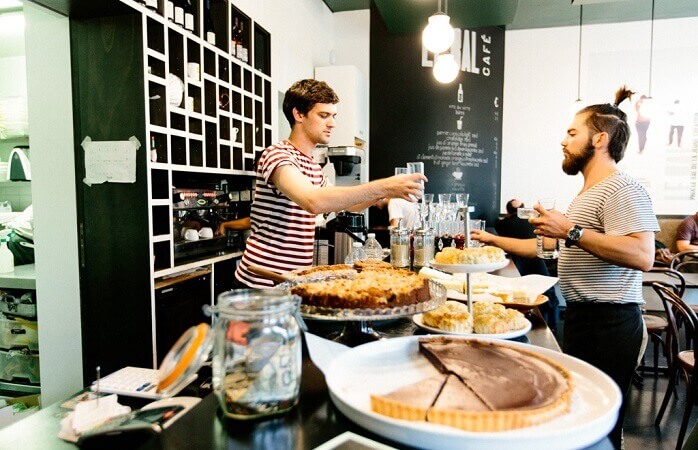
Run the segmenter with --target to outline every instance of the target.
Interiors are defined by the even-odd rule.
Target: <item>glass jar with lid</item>
[[[392,266],[396,268],[407,268],[410,264],[410,230],[395,227],[390,229],[390,252],[391,256],[390,261]]]
[[[218,298],[216,307],[212,308],[215,317],[214,326],[213,365],[213,385],[222,410],[226,416],[238,419],[252,419],[284,412],[297,404],[301,377],[301,338],[295,317],[301,298],[281,290],[263,290],[241,289],[223,293]]]
[[[414,255],[413,266],[415,270],[417,270],[422,267],[427,266],[430,261],[433,260],[435,252],[434,243],[434,230],[426,228],[428,229],[417,229],[414,234]]]

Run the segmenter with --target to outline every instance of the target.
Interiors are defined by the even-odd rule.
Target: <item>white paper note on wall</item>
[[[140,143],[136,137],[132,137],[125,141],[94,141],[88,136],[82,141],[82,146],[85,152],[85,177],[83,181],[86,185],[99,184],[106,182],[127,183],[136,183],[136,150],[140,147]]]

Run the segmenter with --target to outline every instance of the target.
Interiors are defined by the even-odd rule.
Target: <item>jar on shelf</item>
[[[396,268],[405,268],[410,266],[410,233],[409,229],[393,228],[390,231],[390,243],[391,265]]]
[[[415,270],[419,269],[427,265],[434,257],[435,252],[434,243],[434,230],[430,229],[416,229],[414,235],[414,255],[413,266]]]

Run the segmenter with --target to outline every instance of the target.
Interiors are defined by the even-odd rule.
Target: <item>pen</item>
[[[136,391],[139,392],[151,385],[151,382],[147,382],[137,388]]]

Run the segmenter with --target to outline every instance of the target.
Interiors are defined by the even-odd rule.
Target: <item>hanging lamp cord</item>
[[[653,35],[654,27],[655,5],[655,0],[652,0],[652,5],[651,28],[651,40],[650,47],[649,70],[649,79],[648,94],[648,98],[652,99],[652,77],[653,55]]]
[[[581,68],[582,46],[582,29],[583,9],[583,5],[580,5],[580,9],[579,32],[579,36],[578,59],[578,91],[577,102],[581,101],[580,91],[581,81]]]

